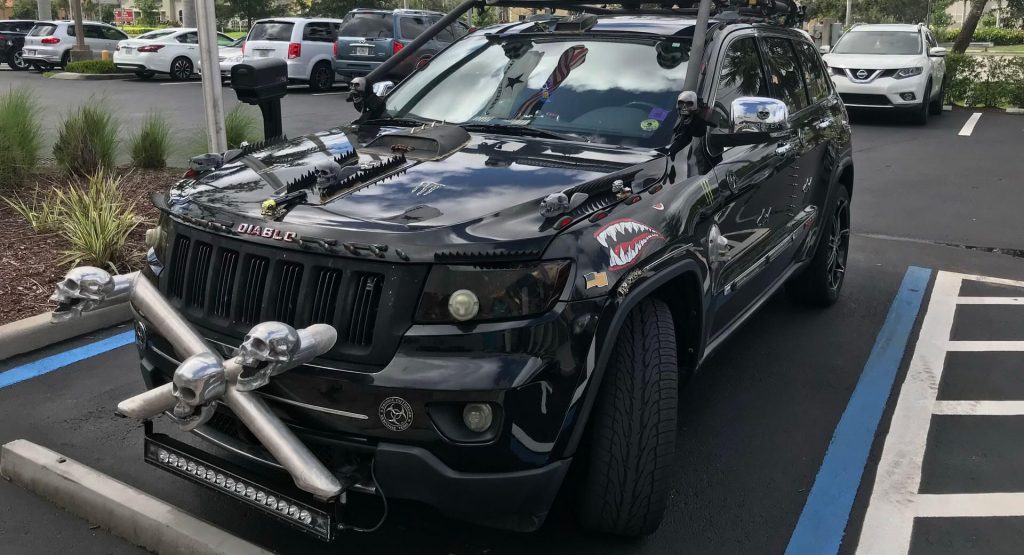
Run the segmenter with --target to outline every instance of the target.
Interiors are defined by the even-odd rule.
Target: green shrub
[[[138,25],[126,25],[124,26],[118,27],[125,33],[133,37],[147,33],[156,30],[160,29],[165,27],[152,26]]]
[[[85,186],[72,185],[64,190],[54,190],[61,215],[60,233],[68,240],[69,248],[62,253],[60,262],[71,266],[86,265],[111,268],[115,272],[127,262],[124,245],[129,235],[142,220],[136,213],[136,201],[125,197],[121,190],[121,178],[109,175],[101,170],[89,178]]]
[[[254,142],[262,139],[262,123],[251,108],[243,104],[236,104],[225,116],[225,129],[228,148],[239,148],[242,142]]]
[[[104,74],[117,73],[118,70],[112,61],[104,60],[86,60],[84,61],[72,62],[66,65],[65,71],[72,73],[93,74]]]
[[[2,197],[3,201],[18,213],[37,233],[51,233],[57,231],[61,222],[61,210],[55,194],[42,195],[37,192],[30,201],[25,201],[16,194],[11,197]]]
[[[37,165],[42,145],[42,139],[38,119],[39,107],[29,90],[19,88],[0,95],[0,188],[14,184]]]
[[[981,57],[951,54],[947,59],[947,72],[949,76],[947,83],[947,101],[960,105],[969,107],[982,106],[987,107],[1024,106],[1024,57]]]
[[[1024,44],[1024,29],[1018,29],[991,27],[978,27],[973,35],[972,42],[992,42],[995,46],[1000,46]],[[941,42],[954,42],[958,37],[960,33],[960,28],[951,28],[947,29],[936,29],[937,39]]]
[[[130,138],[130,149],[132,161],[136,167],[145,168],[161,168],[165,167],[171,144],[170,127],[165,117],[155,113],[149,115],[144,121],[139,131]]]
[[[81,106],[67,117],[60,128],[58,136],[53,148],[54,157],[58,166],[68,175],[89,176],[95,174],[101,169],[114,167],[118,138],[119,126],[108,106],[103,102],[92,99]]]

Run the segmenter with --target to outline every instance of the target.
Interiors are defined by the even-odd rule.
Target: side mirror
[[[393,81],[382,81],[373,84],[372,88],[374,95],[380,98],[384,97],[390,90],[394,88],[395,84]]]
[[[777,99],[760,97],[741,97],[732,101],[729,129],[724,132],[714,132],[709,135],[710,146],[717,148],[762,144],[786,137],[791,133],[788,108],[785,103]]]
[[[934,47],[929,49],[929,56],[934,57],[946,57],[948,54],[948,49],[943,47]]]
[[[831,46],[827,45],[820,45],[819,50],[822,55],[829,54],[831,51]]]

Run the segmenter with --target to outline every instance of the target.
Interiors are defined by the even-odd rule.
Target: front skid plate
[[[345,493],[341,495],[338,503],[313,503],[297,500],[298,495],[281,493],[282,487],[278,486],[274,489],[265,486],[270,480],[251,480],[252,472],[214,455],[202,451],[160,433],[146,433],[144,445],[144,458],[146,463],[229,496],[291,525],[324,541],[332,542],[336,528],[338,505],[345,503]]]

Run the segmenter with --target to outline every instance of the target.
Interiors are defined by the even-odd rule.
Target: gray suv
[[[364,76],[415,39],[444,15],[437,12],[399,9],[393,10],[355,9],[347,14],[339,30],[334,52],[334,69],[340,79],[346,82],[355,77]],[[413,71],[418,60],[433,55],[469,32],[469,28],[462,22],[455,22],[417,51],[418,55],[397,66],[388,76],[396,80],[403,78]]]

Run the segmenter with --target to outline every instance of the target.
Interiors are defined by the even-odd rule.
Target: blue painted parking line
[[[931,276],[931,270],[917,267],[909,267],[876,340],[857,385],[837,426],[786,551],[786,555],[825,555],[838,553],[875,434],[899,369]]]
[[[47,373],[77,362],[129,344],[134,343],[134,331],[128,331],[67,351],[10,369],[0,373],[0,389]]]

